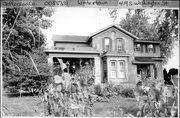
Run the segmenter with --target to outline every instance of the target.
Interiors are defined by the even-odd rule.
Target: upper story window
[[[135,44],[135,51],[138,52],[142,52],[142,45],[140,44]]]
[[[119,38],[118,40],[117,38],[117,50],[118,52],[122,52],[125,51],[125,43],[123,39]]]
[[[147,47],[147,49],[146,49],[148,53],[155,53],[155,48],[153,44],[148,44]]]
[[[106,51],[110,51],[111,45],[111,39],[109,38],[104,38],[104,50]]]

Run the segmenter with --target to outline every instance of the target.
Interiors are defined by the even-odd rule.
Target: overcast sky
[[[54,14],[51,18],[53,20],[53,24],[52,27],[46,30],[42,30],[45,35],[47,39],[47,45],[49,49],[52,45],[52,43],[51,39],[53,34],[64,35],[78,35],[87,36],[97,31],[114,23],[119,23],[122,18],[125,18],[125,14],[129,11],[126,9],[118,9],[117,13],[117,17],[115,21],[113,22],[113,20],[114,19],[110,18],[109,11],[107,8],[79,8],[75,7],[73,8],[57,7]],[[179,66],[179,49],[176,45],[174,50],[174,56],[170,59],[167,65],[164,66],[168,69],[174,67],[174,68],[178,68]],[[148,21],[151,22],[155,19],[154,18],[153,15],[149,14],[148,15],[152,18]],[[151,10],[147,10],[150,12],[151,12]]]

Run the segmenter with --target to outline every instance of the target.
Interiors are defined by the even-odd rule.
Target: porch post
[[[48,64],[50,68],[50,71],[53,75],[53,57],[52,56],[48,56]]]
[[[155,79],[155,77],[154,74],[155,76],[154,72],[155,74],[154,65],[150,65],[150,72],[152,79]]]
[[[100,57],[94,57],[94,70],[95,80],[95,84],[100,84],[101,82],[101,63],[100,65],[101,61],[100,63]]]

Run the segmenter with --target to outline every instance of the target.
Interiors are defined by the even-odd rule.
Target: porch
[[[62,50],[46,50],[46,52],[48,55],[48,62],[51,67],[52,73],[60,73],[58,67],[60,65],[59,60],[63,60],[62,61],[65,65],[69,74],[73,76],[75,74],[79,73],[84,68],[88,67],[91,72],[90,72],[94,78],[94,83],[96,84],[101,83],[101,67],[100,61],[99,52],[95,51],[73,51],[66,50],[68,51]]]
[[[136,81],[142,80],[148,78],[156,79],[159,80],[163,80],[162,65],[162,58],[156,58],[140,57],[135,57],[135,59],[132,63],[136,65],[137,67],[137,79]]]

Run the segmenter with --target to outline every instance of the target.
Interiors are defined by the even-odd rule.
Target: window
[[[120,52],[125,51],[124,46],[125,44],[123,39],[117,39],[117,51]]]
[[[116,32],[114,31],[112,31],[111,34],[111,38],[114,39],[115,39]]]
[[[154,53],[155,51],[154,46],[152,44],[148,44],[150,45],[147,45],[147,52],[150,53]]]
[[[142,45],[140,44],[135,44],[135,51],[140,52],[142,52]]]
[[[116,61],[111,61],[111,76],[112,78],[116,78],[117,69],[116,71],[117,68],[116,65]]]
[[[106,51],[110,51],[110,47],[111,41],[109,38],[105,38],[104,41],[104,50]]]
[[[119,61],[119,67],[118,78],[125,78],[125,61]]]
[[[123,60],[113,60],[110,62],[111,66],[110,64],[111,68],[111,78],[125,78],[126,77],[125,74],[125,61]]]

